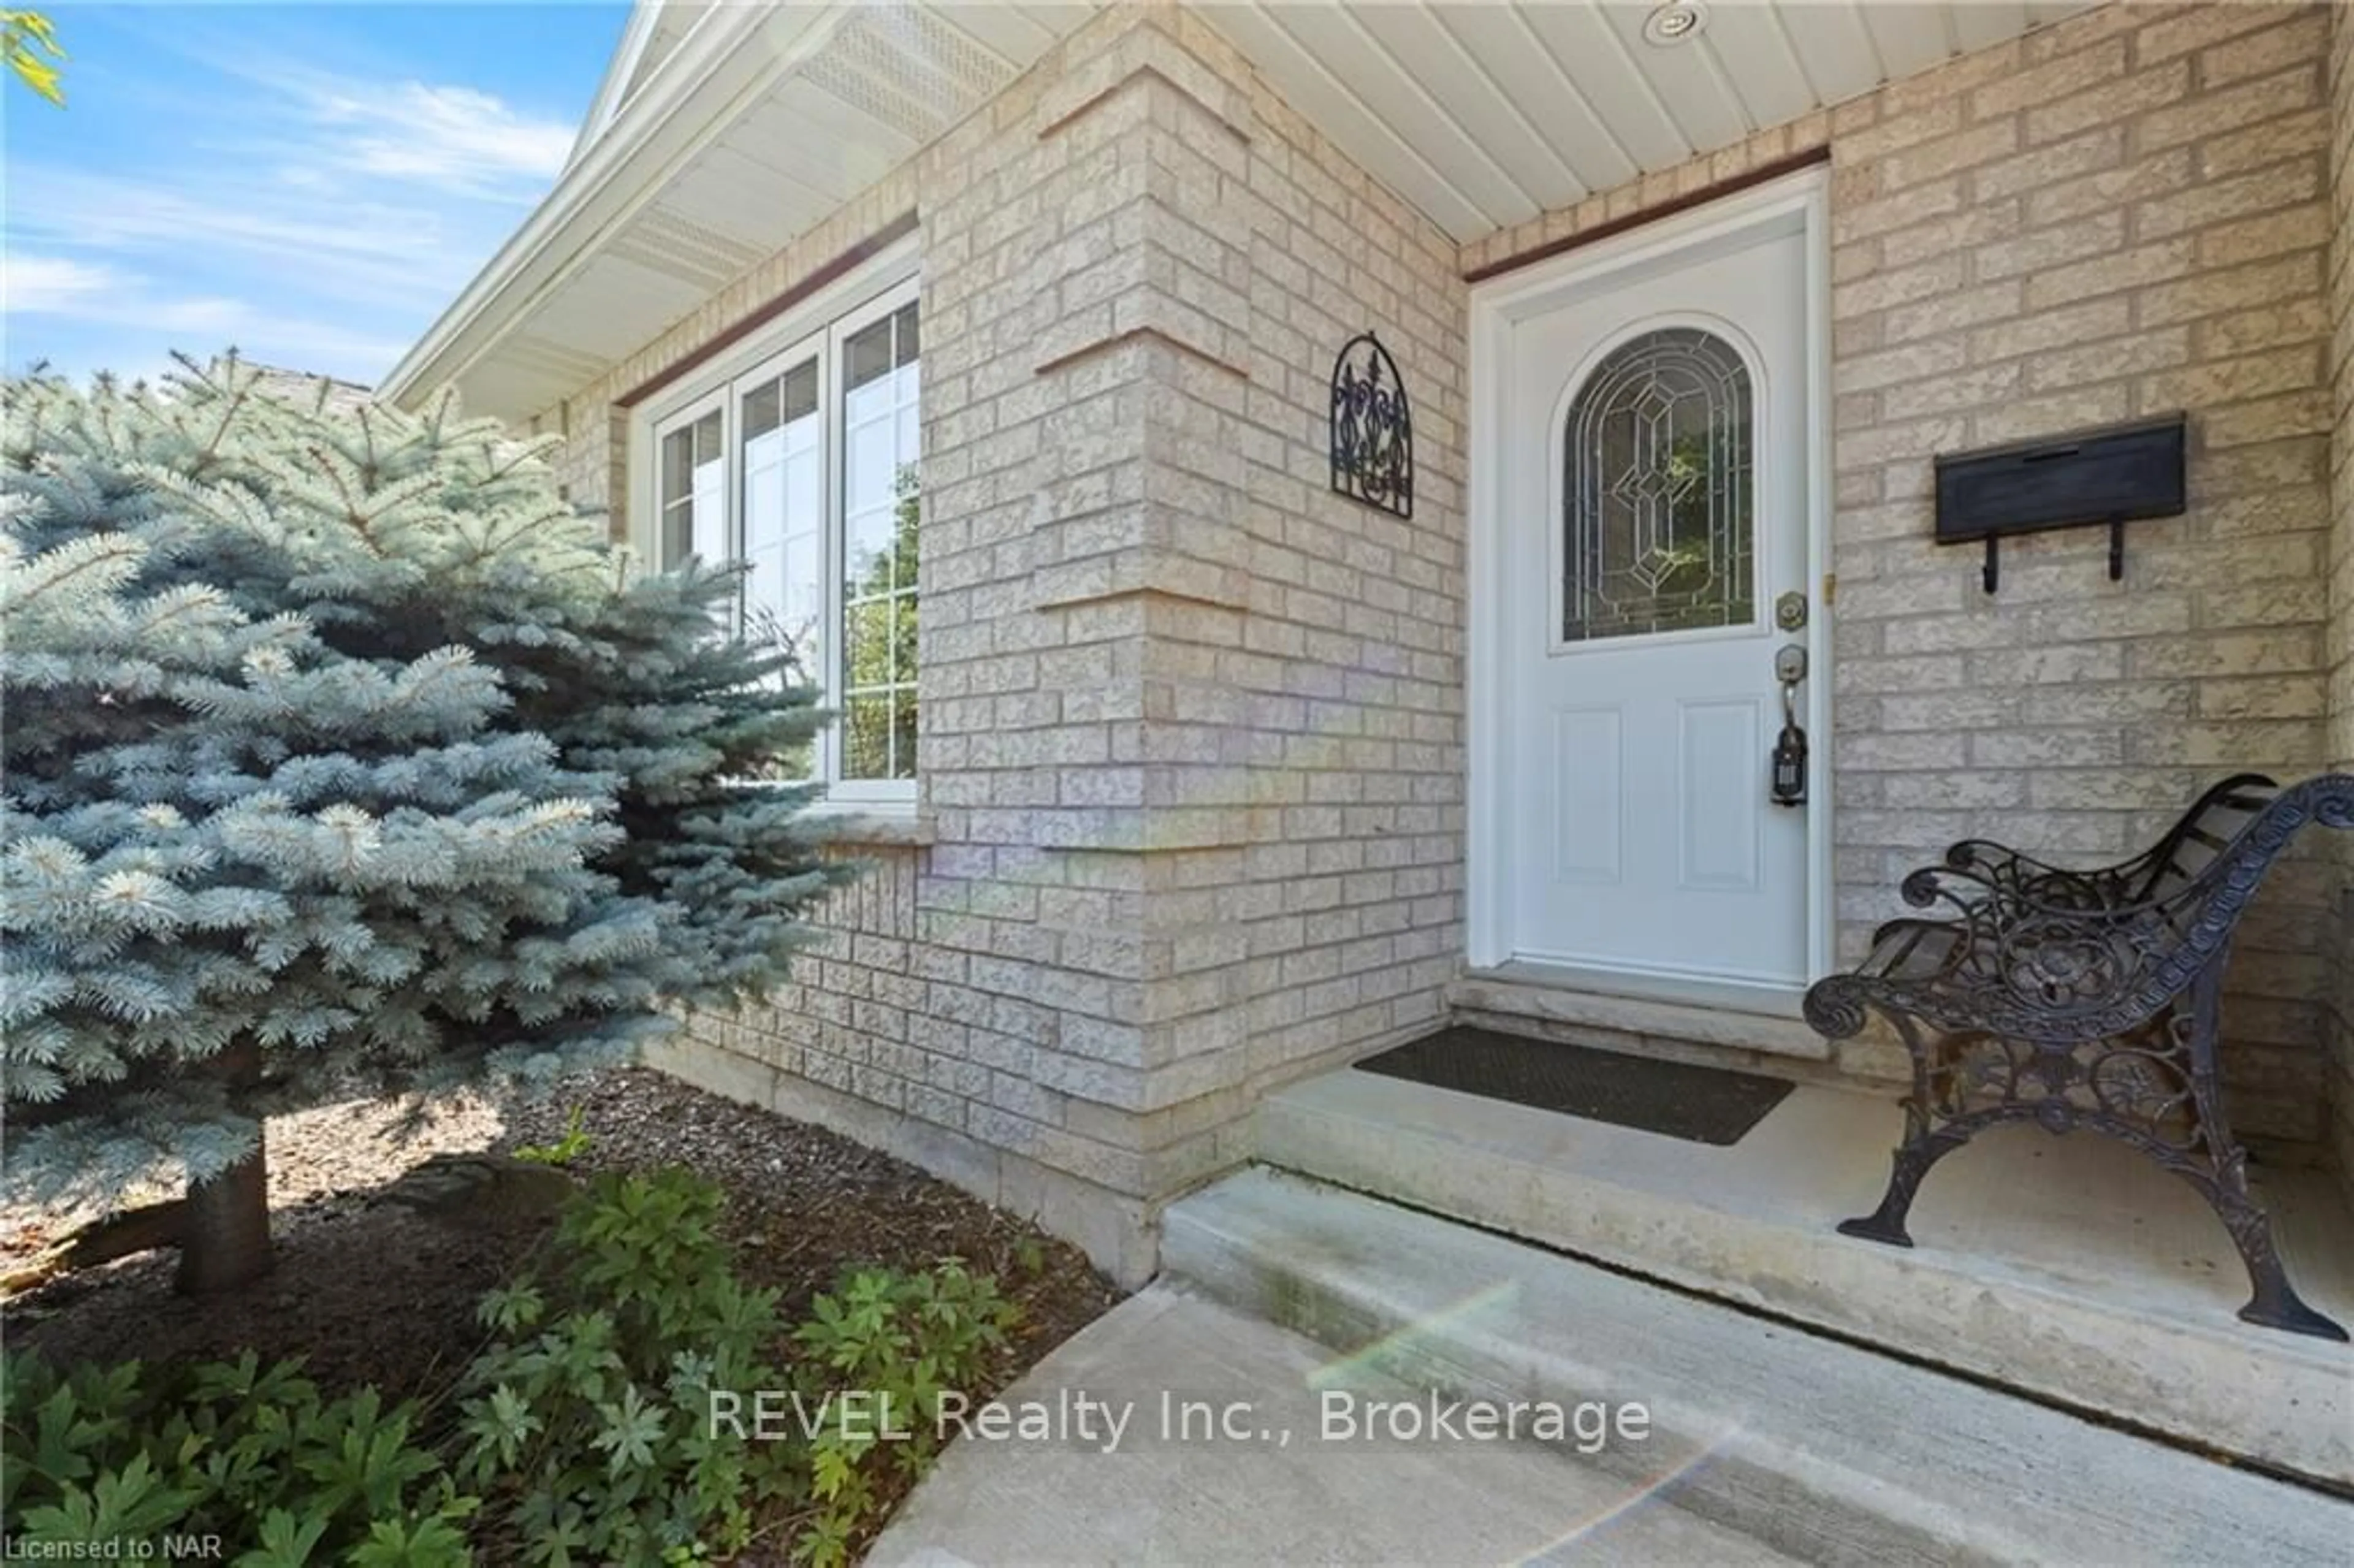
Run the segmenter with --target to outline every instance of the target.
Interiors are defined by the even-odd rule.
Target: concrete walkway
[[[1429,1396],[1366,1371],[1290,1332],[1161,1284],[1127,1301],[1050,1355],[1000,1401],[1013,1410],[1057,1426],[1045,1437],[960,1438],[877,1542],[867,1561],[876,1568],[1070,1564],[1465,1564],[1527,1562],[1735,1565],[1789,1560],[1662,1501],[1641,1481],[1606,1473],[1541,1441],[1542,1413],[1522,1412],[1520,1437],[1477,1436],[1463,1428],[1481,1417],[1458,1409],[1451,1418],[1460,1436],[1436,1435]],[[1323,1425],[1327,1410],[1360,1429],[1352,1438]],[[1378,1400],[1408,1402],[1404,1408],[1374,1409]],[[1110,1426],[1126,1411],[1116,1443]]]
[[[2038,1562],[2084,1568],[2166,1563],[2348,1568],[2354,1509],[2342,1498],[2233,1467],[1994,1390],[1370,1197],[1254,1169],[1185,1198],[1164,1216],[1163,1277],[1047,1357],[998,1403],[1032,1435],[960,1436],[875,1547],[875,1564],[1487,1564],[1520,1562],[1689,1564],[1815,1563],[1897,1568]]]
[[[1644,1442],[1603,1448],[1582,1464],[1638,1483],[1664,1476],[1677,1508],[1802,1561],[1870,1565],[2046,1563],[2077,1568],[2241,1563],[2346,1568],[2354,1563],[2354,1509],[2341,1497],[2270,1478],[1989,1388],[1379,1200],[1255,1169],[1182,1199],[1164,1215],[1163,1267],[1208,1298],[1340,1348],[1409,1383],[1488,1396],[1641,1405],[1652,1418]]]

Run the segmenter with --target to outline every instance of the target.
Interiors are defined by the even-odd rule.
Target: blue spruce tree
[[[698,568],[636,577],[558,493],[544,449],[439,402],[419,414],[287,397],[231,358],[186,368],[161,391],[34,376],[0,383],[0,614],[5,614],[5,794],[0,794],[0,927],[8,965],[0,1023],[14,1195],[111,1198],[135,1181],[176,1172],[188,1194],[147,1229],[179,1244],[184,1290],[234,1287],[269,1266],[263,1128],[269,1116],[353,1094],[418,1095],[482,1078],[542,1078],[623,1057],[686,1003],[726,1006],[779,983],[809,905],[843,874],[794,832],[805,789],[747,785],[807,742],[822,718],[775,654],[726,630],[737,575]]]

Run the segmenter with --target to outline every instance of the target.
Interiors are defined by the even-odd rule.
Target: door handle
[[[1805,646],[1792,642],[1777,651],[1774,670],[1781,690],[1784,723],[1770,757],[1770,796],[1775,804],[1792,808],[1804,804],[1807,797],[1808,738],[1797,714],[1796,690],[1807,673],[1808,659]]]

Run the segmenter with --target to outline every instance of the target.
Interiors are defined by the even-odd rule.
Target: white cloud
[[[235,270],[260,282],[281,271],[307,288],[331,287],[357,301],[403,304],[440,297],[474,260],[437,203],[354,191],[352,182],[313,170],[310,181],[224,174],[198,188],[179,177],[117,177],[27,164],[11,171],[20,188],[34,196],[10,215],[11,238],[164,265],[235,258]]]
[[[574,139],[571,126],[522,113],[491,92],[413,80],[372,81],[292,66],[246,61],[219,72],[238,106],[176,144],[178,154],[107,169],[11,161],[5,303],[11,316],[37,317],[9,335],[37,352],[55,350],[90,326],[206,353],[233,341],[251,356],[368,381],[381,375],[513,228],[522,211],[558,174]]]
[[[0,306],[14,314],[71,314],[101,302],[122,286],[120,273],[107,266],[87,263],[62,257],[0,252]]]
[[[181,346],[202,355],[235,344],[251,357],[272,362],[294,362],[297,367],[390,363],[407,345],[399,340],[256,306],[238,298],[196,293],[175,293],[141,274],[60,257],[11,254],[0,265],[0,292],[12,316],[52,316],[97,326],[137,329],[155,335],[164,346]]]
[[[574,137],[573,126],[522,116],[495,96],[463,87],[434,86],[412,80],[380,88],[342,84],[312,93],[309,107],[326,134],[324,151],[331,159],[354,171],[387,179],[424,182],[485,195],[513,192],[518,185],[536,189],[560,173]]]

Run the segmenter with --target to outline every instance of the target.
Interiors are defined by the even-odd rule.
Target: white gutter
[[[380,398],[411,405],[428,390],[456,379],[493,351],[517,321],[587,263],[606,240],[659,196],[683,164],[710,143],[721,130],[822,45],[855,5],[714,5],[670,53],[586,155],[567,170],[534,212],[378,385]]]

